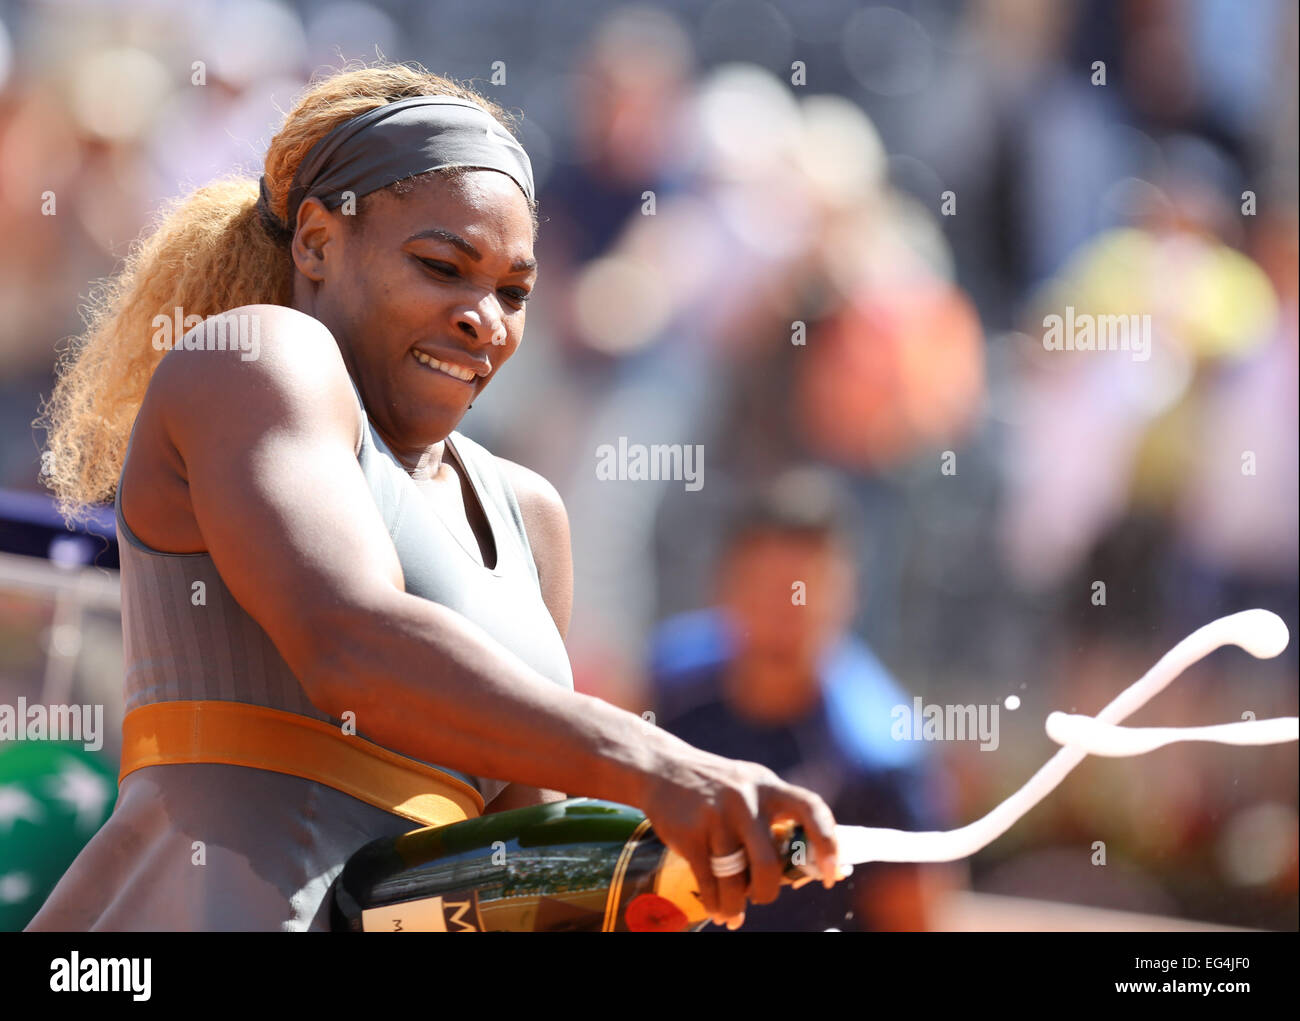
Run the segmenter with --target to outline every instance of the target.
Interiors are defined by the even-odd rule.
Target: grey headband
[[[313,146],[296,171],[288,195],[287,224],[272,214],[264,176],[261,181],[258,210],[263,222],[274,235],[291,238],[295,230],[298,209],[307,197],[319,197],[329,209],[342,205],[344,191],[361,196],[434,169],[459,166],[495,170],[509,175],[519,186],[532,206],[535,199],[531,161],[522,146],[491,114],[476,104],[454,96],[419,96],[376,107],[336,127]]]

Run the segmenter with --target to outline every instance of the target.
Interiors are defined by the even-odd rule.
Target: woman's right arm
[[[549,682],[459,613],[405,592],[400,562],[356,459],[358,410],[341,355],[330,333],[312,317],[277,306],[252,306],[240,311],[260,316],[260,350],[252,361],[228,351],[173,351],[163,359],[150,384],[150,395],[182,469],[196,523],[213,562],[236,600],[266,631],[316,707],[336,719],[351,710],[359,727],[380,744],[405,754],[471,773],[633,805],[646,811],[662,840],[685,856],[696,872],[707,911],[730,916],[744,910],[744,882],[712,880],[706,859],[744,845],[751,861],[750,899],[766,904],[779,892],[779,869],[768,832],[772,820],[790,816],[804,825],[819,860],[835,858],[833,818],[816,794],[786,784],[762,766],[729,760],[693,748],[627,711]]]

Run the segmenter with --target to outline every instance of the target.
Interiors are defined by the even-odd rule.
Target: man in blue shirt
[[[839,823],[916,830],[943,829],[934,805],[942,798],[919,745],[891,738],[892,707],[911,702],[863,642],[848,633],[856,590],[851,516],[834,478],[811,468],[784,475],[746,506],[730,529],[718,572],[718,607],[673,617],[660,626],[652,642],[650,668],[658,724],[693,745],[726,757],[763,763],[787,781],[814,790],[825,799]],[[857,865],[851,878],[828,891],[815,883],[782,892],[774,903],[747,907],[744,931],[913,930],[929,928],[934,901],[951,880],[941,866]]]

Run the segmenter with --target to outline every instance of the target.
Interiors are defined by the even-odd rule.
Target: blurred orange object
[[[973,423],[984,393],[983,333],[974,307],[961,291],[941,280],[911,280],[894,290],[877,286],[847,304],[808,339],[808,357],[798,385],[796,414],[812,449],[834,461],[856,468],[887,468],[926,448],[955,443]]]

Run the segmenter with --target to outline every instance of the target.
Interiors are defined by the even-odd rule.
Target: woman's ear
[[[319,283],[325,278],[327,256],[336,249],[338,226],[336,219],[318,198],[311,197],[304,200],[299,208],[295,235],[290,247],[294,262],[298,270],[311,281]]]

